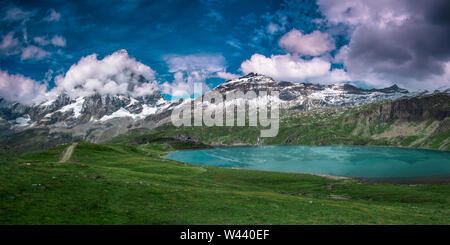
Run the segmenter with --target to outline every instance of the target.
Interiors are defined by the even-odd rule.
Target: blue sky
[[[316,29],[317,25],[311,21],[320,16],[314,1],[306,1],[298,4],[298,9],[304,11],[308,15],[292,14],[283,1],[250,0],[246,1],[207,1],[165,0],[163,1],[52,1],[2,1],[2,14],[13,7],[32,12],[32,16],[25,24],[28,37],[61,35],[67,42],[66,47],[47,47],[52,56],[42,60],[21,60],[14,56],[2,57],[0,67],[11,72],[24,74],[36,80],[41,80],[49,69],[56,71],[65,71],[82,57],[94,53],[100,56],[108,55],[120,49],[127,49],[130,55],[157,71],[161,79],[173,79],[164,58],[168,55],[209,54],[219,54],[225,58],[227,70],[237,73],[241,63],[256,52],[268,55],[281,52],[276,44],[278,37],[285,33],[280,32],[273,34],[263,33],[272,19],[276,22],[275,16],[281,14],[296,20],[288,21],[284,29],[298,28],[307,31]],[[23,28],[22,24],[3,21],[1,31],[2,36],[14,30],[18,39],[23,38]],[[52,9],[61,15],[59,21],[47,22],[43,20]]]
[[[419,88],[429,88],[434,76],[444,80],[439,86],[448,85],[447,69],[449,58],[445,36],[438,34],[448,31],[448,24],[439,13],[434,14],[441,4],[449,5],[436,0],[436,8],[413,5],[400,0],[397,5],[384,1],[377,4],[354,0],[336,1],[323,0],[315,1],[302,0],[273,1],[265,0],[227,1],[217,0],[111,1],[0,1],[0,71],[7,72],[8,76],[18,74],[40,83],[48,83],[47,91],[55,87],[55,77],[66,72],[83,57],[97,53],[99,60],[121,49],[127,50],[129,56],[155,71],[154,79],[158,84],[171,83],[176,80],[175,73],[179,72],[186,83],[195,71],[203,71],[196,79],[202,79],[208,88],[212,88],[230,78],[252,71],[266,74],[280,80],[291,80],[295,82],[317,82],[327,84],[337,82],[350,82],[365,87],[380,87],[398,83],[404,87]],[[404,31],[403,36],[415,38],[428,29],[414,29],[409,26],[417,14],[427,17],[430,10],[433,14],[429,22],[435,26],[434,19],[444,20],[440,25],[442,32],[432,33],[438,41],[424,41],[426,47],[418,52],[411,42],[411,49],[402,50],[402,38],[395,34]],[[440,44],[445,47],[442,55],[426,48]],[[368,41],[361,36],[364,31],[376,36]],[[173,63],[178,56],[178,61],[196,65],[187,66]],[[388,9],[392,10],[390,17],[379,16]],[[430,59],[426,64],[415,60],[422,57]],[[292,70],[287,66],[293,62],[296,68]],[[391,26],[398,26],[399,30],[393,30]],[[320,69],[322,73],[313,73]],[[218,75],[219,69],[224,75]]]

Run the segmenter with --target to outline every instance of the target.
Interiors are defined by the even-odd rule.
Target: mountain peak
[[[396,85],[398,84],[393,84],[395,85],[390,86],[390,88],[396,89],[400,88]]]
[[[260,76],[260,75],[256,73],[251,72],[246,75],[242,77],[239,78],[249,78],[253,77]]]
[[[393,85],[385,88],[379,89],[374,89],[380,92],[389,93],[401,93],[405,94],[409,93],[409,91],[405,89],[401,88],[396,84]]]

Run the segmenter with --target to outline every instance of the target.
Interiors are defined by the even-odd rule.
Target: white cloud
[[[89,96],[98,93],[102,95],[119,95],[117,94],[136,96],[142,96],[154,93],[158,86],[154,80],[155,72],[149,67],[137,61],[129,56],[126,50],[120,50],[99,60],[96,54],[94,54],[81,58],[77,64],[72,65],[68,71],[63,75],[55,76],[55,81],[56,87],[49,92],[47,96],[52,97],[56,96],[63,92],[74,98],[82,96]]]
[[[61,16],[61,14],[57,12],[53,9],[51,9],[48,15],[44,19],[45,21],[50,22],[54,21],[56,22],[60,20]]]
[[[162,93],[166,94],[170,94],[172,98],[171,99],[185,98],[189,98],[194,92],[194,83],[201,82],[204,91],[209,89],[204,83],[204,77],[198,72],[192,72],[186,76],[183,72],[176,72],[174,75],[174,79],[171,83],[167,82],[163,83],[161,86]]]
[[[15,7],[13,7],[7,11],[3,19],[3,20],[12,21],[16,21],[21,20],[25,21],[27,20],[34,15],[34,12],[30,11],[23,11],[22,9]]]
[[[24,26],[22,29],[23,39],[24,43],[28,44],[28,35],[27,28]]]
[[[44,37],[38,36],[36,37],[35,38],[34,36],[33,41],[36,43],[42,46],[45,46],[49,44],[51,42]]]
[[[40,60],[50,55],[50,53],[46,51],[41,48],[37,47],[33,45],[30,45],[22,49],[21,59],[24,60],[32,59],[36,60]]]
[[[242,49],[242,44],[237,40],[228,40],[226,43],[231,46],[238,49]]]
[[[14,32],[11,31],[6,35],[2,37],[2,40],[0,44],[0,49],[1,53],[6,54],[4,55],[9,55],[17,53],[17,48],[19,43],[18,39],[14,37]]]
[[[57,35],[56,35],[49,41],[55,46],[62,47],[66,46],[66,39],[64,37]]]
[[[62,47],[66,46],[66,39],[63,37],[59,35],[55,35],[50,39],[46,38],[48,37],[38,36],[36,37],[32,40],[36,43],[42,46],[45,46],[51,44],[56,47]]]
[[[23,41],[19,41],[19,38],[14,37],[15,33],[12,31],[2,37],[0,44],[0,53],[7,56],[12,55],[21,54],[21,60],[30,60],[28,59],[39,60],[43,59],[46,57],[50,56],[50,52],[48,52],[41,48],[34,45],[28,45],[27,33],[26,28],[23,28]],[[34,38],[34,42],[44,46],[50,42],[46,39],[39,37]],[[61,44],[61,40],[55,40],[55,42]]]
[[[334,40],[325,33],[321,33],[320,31],[315,31],[309,34],[302,34],[298,29],[294,29],[284,35],[279,41],[279,46],[291,52],[303,55],[318,56],[324,53],[335,49]]]
[[[222,71],[216,73],[217,77],[222,78],[228,80],[230,80],[235,79],[239,77],[239,75],[234,74]]]
[[[212,77],[218,77],[226,79],[232,77],[232,74],[226,72],[225,59],[222,55],[208,54],[195,54],[191,55],[186,55],[182,56],[178,55],[171,55],[166,57],[165,59],[169,67],[169,72],[174,73],[174,79],[172,83],[166,82],[161,85],[162,93],[169,94],[174,98],[189,97],[194,93],[194,83],[202,83],[203,90],[204,92],[210,89],[205,83],[205,79]]]
[[[270,57],[266,57],[260,54],[255,54],[248,60],[244,61],[241,65],[241,69],[244,73],[248,73],[252,72],[269,76],[278,80],[284,80],[296,82],[309,82],[332,83],[346,81],[350,79],[342,69],[334,69],[330,72],[331,63],[323,59],[318,57],[308,60],[302,59],[296,55],[287,54],[285,55],[273,55]]]
[[[103,95],[129,95],[135,97],[143,96],[152,94],[158,90],[158,85],[154,80],[155,72],[149,67],[137,61],[129,56],[126,50],[120,50],[99,60],[96,54],[94,54],[81,58],[79,62],[71,66],[69,70],[64,74],[55,77],[54,81],[56,85],[52,90],[47,91],[47,86],[22,75],[11,75],[4,71],[0,71],[0,97],[10,101],[17,101],[26,104],[44,102],[42,101],[53,99],[62,93],[66,93],[73,98],[77,98],[83,96],[89,96],[97,93]],[[23,54],[37,59],[40,51],[32,51],[38,47],[30,46],[33,50],[25,50]],[[46,75],[45,82],[52,78],[54,72],[51,69]]]
[[[217,72],[223,70],[225,62],[223,55],[204,54],[195,54],[191,55],[171,55],[164,57],[169,67],[169,72],[190,71],[203,71],[209,73]]]
[[[42,97],[46,90],[46,85],[40,83],[30,78],[25,77],[19,74],[10,74],[6,71],[0,70],[0,97],[10,101],[20,102],[24,104],[30,104],[34,102],[39,102],[43,100],[43,97]]]
[[[2,37],[0,44],[0,54],[8,56],[10,55],[21,54],[21,60],[29,60],[31,59],[36,60],[41,60],[51,55],[51,53],[47,51],[40,47],[33,45],[29,45],[27,38],[26,30],[24,27],[24,38],[22,42],[14,36],[14,32],[12,31]],[[32,40],[37,44],[41,46],[45,46],[51,43],[55,46],[61,47],[66,45],[66,40],[60,36],[56,35],[50,40],[44,37],[36,37]]]
[[[267,27],[267,31],[269,34],[273,34],[277,32],[281,31],[285,28],[283,28],[278,25],[273,23],[269,23]]]

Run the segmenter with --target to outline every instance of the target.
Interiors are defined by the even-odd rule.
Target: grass
[[[155,141],[149,143],[131,146],[115,143],[103,144],[79,143],[68,163],[57,163],[67,144],[50,150],[26,154],[19,157],[5,157],[0,160],[0,224],[450,224],[450,186],[445,184],[439,185],[400,185],[367,183],[359,180],[334,180],[312,175],[283,173],[249,170],[240,170],[185,164],[161,158],[167,151],[190,148],[187,143]]]

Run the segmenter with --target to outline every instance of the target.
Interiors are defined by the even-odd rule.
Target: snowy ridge
[[[283,81],[276,81],[269,77],[262,75],[252,73],[248,75],[234,80],[228,81],[216,87],[214,90],[224,93],[237,90],[246,91],[250,90],[257,91],[280,91],[280,103],[283,109],[289,109],[312,110],[330,107],[351,107],[366,104],[383,100],[393,100],[407,96],[413,96],[414,94],[395,85],[382,89],[361,89],[347,83],[329,85],[325,85],[306,83],[294,83]]]
[[[118,110],[109,115],[106,115],[102,117],[102,118],[98,120],[93,120],[96,121],[102,122],[107,121],[116,118],[129,117],[133,119],[143,119],[150,115],[155,114],[158,109],[157,107],[151,107],[147,105],[143,105],[143,108],[141,113],[134,114],[129,112],[128,110],[122,107]]]

